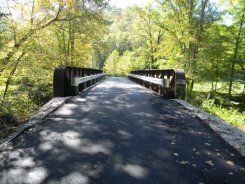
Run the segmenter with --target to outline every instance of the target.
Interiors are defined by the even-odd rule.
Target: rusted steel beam
[[[174,98],[183,99],[185,96],[185,89],[186,85],[185,74],[183,70],[181,69],[175,69],[157,70],[153,69],[155,70],[143,70],[131,71],[131,72],[128,76],[131,80],[148,88],[149,88],[154,91],[167,98]]]
[[[55,67],[53,78],[53,93],[54,97],[59,97],[72,96],[76,95],[81,91],[90,86],[93,85],[98,82],[105,78],[105,75],[99,75],[96,79],[93,77],[90,78],[90,80],[82,81],[81,78],[88,76],[94,76],[98,74],[102,74],[102,70],[87,68],[82,68],[66,66],[60,66],[56,68]],[[78,80],[79,79],[79,77],[81,82],[77,85],[73,85],[74,83],[74,79]],[[88,79],[89,77],[85,78]]]

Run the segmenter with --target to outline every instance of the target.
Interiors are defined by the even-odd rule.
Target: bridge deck
[[[78,97],[74,97],[47,118],[13,140],[13,147],[0,167],[0,183],[53,183],[103,183],[107,184],[114,183],[154,184],[169,183],[245,183],[245,159],[235,151],[198,119],[192,117],[190,113],[174,101],[165,100],[146,89],[123,78],[109,78]]]

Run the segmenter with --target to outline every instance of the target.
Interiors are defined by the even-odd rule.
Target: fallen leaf
[[[179,162],[179,164],[184,165],[189,164],[189,161],[183,161]]]
[[[206,144],[205,145],[210,146],[212,145],[208,143],[204,143]]]
[[[213,167],[215,164],[211,161],[205,161],[206,164]]]
[[[234,162],[230,161],[225,162],[230,165],[234,166]]]

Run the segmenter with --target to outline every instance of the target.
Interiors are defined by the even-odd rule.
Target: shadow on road
[[[91,183],[162,183],[245,183],[244,158],[229,146],[215,134],[202,122],[195,118],[185,109],[173,101],[165,100],[140,86],[136,85],[124,78],[110,78],[79,97],[73,98],[47,118],[21,135],[14,139],[5,160],[1,163],[0,178],[0,183],[82,183],[86,184]]]

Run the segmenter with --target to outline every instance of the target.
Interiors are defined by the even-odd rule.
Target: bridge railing
[[[55,68],[54,72],[53,81],[53,93],[54,97],[74,96],[79,94],[79,91],[83,91],[86,88],[97,83],[98,82],[102,80],[107,76],[102,71],[102,70],[86,68],[82,68],[66,66],[61,66],[56,68]]]
[[[186,84],[185,75],[184,71],[180,69],[168,69],[164,70],[143,70],[133,71],[128,75],[129,79],[150,89],[154,91],[167,98],[174,98],[183,99],[185,95],[185,88]]]

